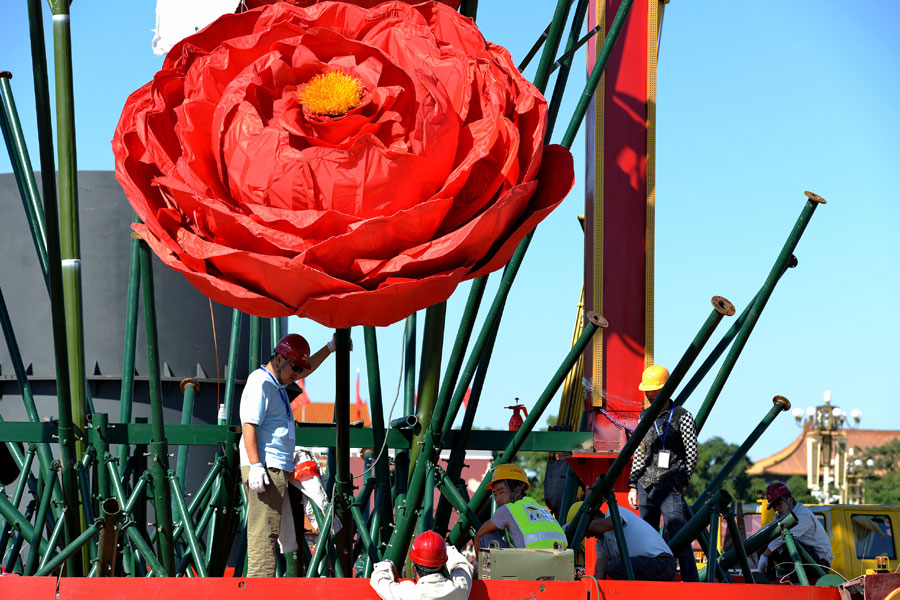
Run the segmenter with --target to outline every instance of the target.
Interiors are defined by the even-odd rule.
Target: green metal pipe
[[[482,524],[477,516],[469,506],[466,500],[460,493],[455,484],[441,467],[436,465],[434,469],[438,489],[449,504],[461,514],[465,514],[469,522],[470,529],[469,534],[472,534],[480,528]]]
[[[159,561],[149,545],[136,528],[135,523],[132,521],[124,525],[123,529],[126,534],[140,556],[146,563],[153,575],[159,577],[166,577],[168,572],[161,562]]]
[[[361,541],[369,562],[373,563],[378,561],[378,555],[373,541],[369,533],[367,525],[359,508],[356,504],[351,504],[350,511],[354,521]]]
[[[45,208],[48,202],[54,204],[54,216],[57,195],[56,190],[56,177],[48,73],[41,0],[27,0],[35,102],[41,171],[42,189]],[[45,233],[47,226],[57,227],[55,215],[52,221],[47,218],[48,214],[45,209]],[[48,266],[52,271],[53,257],[49,249],[49,239],[47,239],[48,249]]]
[[[446,316],[446,301],[434,305],[426,309],[426,314],[420,361],[421,370],[419,376],[418,391],[416,403],[416,415],[421,427],[418,434],[414,434],[410,454],[410,463],[418,467],[417,457],[422,444],[423,438],[428,430],[432,419],[438,419],[436,427],[440,428],[442,422],[437,415],[438,398],[444,331]],[[439,399],[445,401],[440,405],[446,407],[446,397]],[[443,415],[446,408],[439,414]]]
[[[375,496],[374,505],[377,509],[373,511],[369,525],[369,536],[373,539],[377,558],[374,562],[367,554],[363,567],[363,577],[370,577],[375,563],[381,556],[381,550],[383,543],[376,536],[382,531],[381,526],[383,517],[390,517],[391,513],[390,506],[385,504],[390,497],[388,488],[377,486],[375,490]],[[387,506],[387,509],[378,510],[377,507]],[[386,541],[388,536],[381,538]]]
[[[459,12],[463,15],[470,18],[474,20],[476,19],[478,4],[478,0],[462,0],[460,4]]]
[[[209,547],[207,573],[212,577],[219,577],[223,576],[228,556],[232,543],[237,523],[236,519],[240,484],[240,471],[238,449],[241,434],[240,427],[229,427],[224,447],[224,464],[217,499],[216,515],[217,519],[213,534],[212,542]]]
[[[181,425],[190,425],[192,421],[195,392],[198,386],[196,382],[192,379],[183,379],[180,385],[183,396],[183,403],[181,421]],[[185,481],[186,472],[189,449],[189,445],[183,444],[179,446],[176,464],[176,473],[179,481]]]
[[[350,386],[350,328],[336,330],[335,375],[335,398],[336,454],[335,486],[332,504],[336,505],[335,511],[344,527],[335,536],[338,560],[344,572],[350,572],[352,565],[352,536],[351,515],[349,510],[352,499],[352,476],[350,472],[350,430],[349,426]]]
[[[674,406],[682,406],[707,374],[718,361],[742,327],[748,316],[749,312],[759,295],[758,292],[733,323],[691,378],[673,400]],[[779,275],[779,279],[790,268],[796,267],[798,262],[795,256],[791,256],[790,260],[783,267]]]
[[[708,543],[706,549],[708,560],[708,564],[715,564],[717,559],[717,550],[719,535],[719,512],[714,506],[709,515],[709,530]],[[715,573],[711,572],[707,569],[706,576],[706,582],[715,583]]]
[[[248,362],[248,372],[252,373],[256,369],[262,364],[261,359],[261,317],[251,315],[249,321],[249,339]]]
[[[621,517],[614,494],[610,493],[607,497],[607,502],[620,557],[624,567],[627,580],[635,580],[633,568],[629,554]]]
[[[22,461],[22,465],[20,468],[20,474],[13,496],[13,502],[9,505],[17,510],[21,502],[28,479],[25,475],[30,473],[36,450],[35,444],[30,444],[25,456]],[[0,517],[3,517],[3,523],[2,534],[0,534],[0,557],[5,556],[9,540],[9,533],[13,526],[13,522],[6,518],[4,514],[0,511]],[[5,500],[5,493],[3,497]]]
[[[754,581],[751,569],[746,552],[744,551],[743,540],[734,512],[729,509],[722,514],[725,520],[729,535],[732,541],[732,546],[736,551],[739,565],[741,569],[744,582],[749,583]]]
[[[780,396],[775,396],[772,401],[773,406],[753,431],[729,459],[699,496],[693,504],[692,508],[696,510],[721,487],[737,465],[746,455],[749,450],[756,442],[781,412],[790,410],[791,405],[787,398]]]
[[[201,547],[191,519],[191,514],[188,510],[184,500],[182,488],[175,473],[170,470],[168,476],[172,494],[175,501],[175,507],[181,521],[181,525],[187,536],[190,551],[194,558],[193,563],[200,577],[207,577],[206,564],[206,557]]]
[[[82,281],[80,248],[77,180],[77,161],[75,135],[74,92],[71,47],[71,28],[68,2],[57,0],[51,2],[53,18],[57,132],[59,209],[63,291],[65,296],[66,336],[67,343],[72,422],[80,431],[85,429],[86,396],[85,391],[84,331],[82,305]],[[47,227],[52,226],[48,218]],[[82,447],[76,443],[76,450]]]
[[[558,0],[550,25],[548,35],[544,45],[540,59],[533,82],[536,88],[543,94],[546,89],[554,60],[558,49],[571,4],[571,0]]]
[[[804,568],[802,559],[797,550],[797,546],[793,537],[789,529],[784,528],[781,535],[783,536],[785,546],[795,565],[795,571],[799,584],[805,586],[809,586],[809,581]]]
[[[46,245],[46,227],[43,221],[40,198],[25,140],[9,80],[13,77],[9,71],[0,71],[0,129],[5,139],[8,152],[23,204],[30,226],[33,241],[46,286],[49,293],[49,275]]]
[[[141,284],[143,298],[145,333],[147,345],[151,421],[153,436],[150,446],[151,466],[155,504],[155,514],[156,526],[159,533],[158,542],[159,557],[168,576],[174,576],[176,567],[173,537],[172,504],[167,477],[169,468],[168,445],[165,434],[161,387],[159,352],[155,304],[155,293],[150,250],[143,240],[140,244]]]
[[[108,498],[101,504],[102,520],[102,527],[99,534],[96,569],[98,577],[114,577],[116,573],[116,557],[119,533],[119,519],[121,512],[119,502],[113,498]]]
[[[795,544],[799,555],[800,555],[805,566],[812,568],[816,573],[818,579],[826,575],[825,571],[800,544]]]
[[[725,490],[719,490],[715,495],[707,500],[692,516],[687,522],[667,543],[675,557],[687,545],[691,543],[699,534],[703,533],[709,522],[710,514],[715,511],[719,512],[726,509],[732,500],[731,495]],[[706,537],[703,542],[706,543]]]
[[[783,265],[788,264],[794,250],[818,205],[826,203],[825,199],[811,192],[805,192],[807,199],[803,209],[786,241],[765,282],[760,290],[744,324],[735,339],[703,403],[695,416],[696,431],[700,432],[720,393],[770,297],[783,270]]]
[[[36,576],[47,576],[51,574],[70,558],[80,551],[82,547],[90,541],[93,537],[98,535],[102,526],[100,520],[87,528],[84,532],[57,554],[54,558],[50,560],[35,573]]]
[[[479,405],[484,383],[495,343],[499,322],[499,315],[498,320],[488,334],[483,345],[476,368],[470,395],[459,431],[458,441],[452,446],[448,463],[447,474],[451,481],[455,482],[461,492],[465,492],[465,485],[461,483],[460,476],[463,466],[469,441],[474,424],[474,420]],[[438,508],[438,514],[436,518],[436,531],[442,534],[448,529],[450,514],[450,508],[446,498],[442,495]],[[446,439],[449,434],[453,419],[449,418],[444,421],[444,429],[442,433],[442,439]]]
[[[76,463],[75,467],[79,481],[82,503],[82,507],[87,523],[93,523],[95,513],[93,507],[93,497],[91,491],[91,485],[89,468],[85,467],[83,463]],[[95,557],[91,556],[92,560]]]
[[[104,460],[109,454],[108,427],[108,415],[104,413],[95,413],[92,417],[92,426],[90,430],[90,435],[91,443],[97,455],[96,466],[97,486],[98,496],[101,502],[111,496],[111,481],[109,475],[109,471],[104,464]]]
[[[48,541],[48,552],[41,552],[41,561],[38,570],[42,570],[50,559],[51,553],[53,549],[57,548],[60,539],[63,534],[64,522],[64,518],[58,519],[54,528]],[[67,507],[62,507],[63,514],[67,511]]]
[[[791,528],[797,524],[797,519],[791,512],[783,517],[777,519],[744,540],[743,545],[746,554],[751,555],[767,546],[773,540],[781,535],[781,528]],[[732,548],[722,554],[718,559],[718,566],[724,569],[729,569],[737,563],[737,551]],[[700,571],[700,581],[705,580],[705,568]],[[675,537],[669,542],[670,548],[674,548]],[[689,538],[682,540],[680,544],[689,543]]]
[[[40,423],[40,418],[34,400],[33,394],[8,310],[2,291],[0,289],[0,328],[2,328],[10,358],[29,421],[33,423]],[[39,461],[42,473],[48,471],[53,461],[51,450],[48,443],[39,443],[37,447]],[[61,499],[61,494],[56,494],[55,499]],[[23,472],[30,473],[30,463],[29,469]]]
[[[319,520],[317,512],[316,516],[317,524],[319,524],[319,535],[316,542],[312,558],[306,572],[305,577],[309,578],[315,576],[318,572],[318,567],[320,562],[325,554],[327,542],[333,517],[334,503],[330,503],[322,520]],[[316,512],[317,506],[314,510]]]
[[[224,403],[224,419],[218,418],[218,425],[228,425],[231,421],[234,397],[241,326],[242,314],[239,310],[235,309],[233,311],[230,335],[229,352],[226,375],[226,384],[223,405]]]
[[[634,0],[622,0],[605,39],[602,47],[596,59],[590,75],[576,106],[575,110],[562,140],[561,145],[567,148],[571,148],[591,100],[594,96],[601,78],[616,42],[623,28],[626,19],[630,12]]]
[[[376,331],[374,327],[364,327],[364,336],[366,352],[367,376],[369,395],[370,416],[373,434],[373,449],[376,454],[373,466],[374,475],[377,486],[385,490],[390,489],[389,457],[387,452],[383,408]],[[388,537],[390,527],[392,523],[391,511],[383,496],[379,502],[377,493],[374,513],[385,513],[386,518],[381,521],[382,525],[377,535],[371,535],[378,545]]]
[[[146,487],[149,484],[152,477],[150,474],[145,472],[146,476],[139,478],[135,486],[124,507],[123,512],[126,516],[130,517],[133,510],[138,501],[143,497]]]
[[[284,335],[283,326],[284,322],[283,318],[276,317],[271,319],[270,324],[270,328],[271,348],[274,348]]]
[[[414,312],[406,320],[404,331],[404,359],[403,363],[404,375],[404,415],[415,415],[415,396],[416,362],[415,358],[416,344],[417,316]],[[399,497],[406,495],[410,472],[410,456],[408,450],[402,449],[395,454],[394,480],[393,498],[396,506]]]
[[[435,486],[434,469],[427,469],[425,483],[425,493],[423,499],[422,512],[419,521],[418,532],[421,533],[428,530],[432,530],[434,526],[434,492]]]
[[[55,487],[59,465],[55,460],[51,465],[50,471],[44,474],[45,483],[34,527],[32,536],[29,540],[30,546],[30,550],[23,573],[28,576],[32,575],[37,570],[40,546],[44,527],[47,520],[51,498]]]
[[[570,549],[580,547],[592,511],[613,488],[615,481],[631,460],[634,453],[655,420],[670,400],[672,393],[680,383],[696,357],[724,315],[734,315],[734,307],[727,299],[715,295],[711,300],[713,309],[678,362],[665,384],[637,424],[634,431],[628,439],[604,477],[596,482],[587,493],[585,499],[574,520],[575,525],[569,528]]]
[[[543,391],[520,428],[504,450],[493,462],[491,471],[485,477],[469,502],[469,506],[476,513],[482,509],[488,498],[487,485],[494,468],[501,464],[510,463],[540,419],[558,389],[598,329],[608,327],[607,320],[592,311],[585,315],[586,322],[582,332]],[[468,526],[468,517],[462,513],[450,536],[450,543],[457,545],[464,540]]]
[[[119,423],[131,423],[134,386],[136,345],[140,283],[140,239],[132,235],[130,243],[130,251],[125,323],[125,334],[123,350],[123,364],[120,397],[120,408]],[[119,463],[125,466],[130,449],[129,444],[120,444],[118,448]],[[132,223],[140,222],[138,217],[133,213]]]
[[[589,0],[578,0],[575,11],[566,46],[566,53],[551,66],[551,73],[558,65],[560,70],[555,83],[548,111],[548,121],[545,139],[549,140],[552,136],[553,129],[555,125],[571,68],[572,60],[574,53],[579,47],[578,35],[582,28],[587,11]],[[586,39],[581,43],[586,43]]]

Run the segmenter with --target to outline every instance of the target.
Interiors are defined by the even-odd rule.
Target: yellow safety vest
[[[564,548],[567,544],[567,539],[561,527],[551,513],[534,499],[526,496],[522,500],[507,504],[512,516],[521,530],[527,548],[554,548],[554,542],[560,542]]]

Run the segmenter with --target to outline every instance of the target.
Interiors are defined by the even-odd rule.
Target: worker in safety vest
[[[530,486],[524,470],[516,465],[503,464],[496,467],[492,479],[486,488],[492,491],[494,500],[498,507],[490,519],[483,524],[474,537],[474,547],[477,556],[481,548],[487,547],[491,541],[498,541],[501,547],[529,548],[534,549],[554,547],[554,543],[558,542],[564,548],[568,543],[562,528],[549,510],[532,498],[525,495]]]
[[[383,600],[467,600],[471,588],[474,569],[468,561],[454,546],[445,544],[442,537],[430,529],[417,536],[413,543],[409,553],[409,557],[415,571],[416,581],[397,581],[398,577],[397,570],[391,561],[382,561],[375,564],[369,584]]]

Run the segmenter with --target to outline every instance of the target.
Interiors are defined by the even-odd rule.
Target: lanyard
[[[661,440],[663,447],[665,447],[665,443],[669,429],[673,412],[675,411],[672,408],[669,415],[666,427],[665,434],[660,433],[660,431],[655,421],[654,422],[654,427],[657,433]]]
[[[266,373],[270,380],[275,383],[280,393],[281,398],[289,416],[293,422],[293,414],[284,387],[280,385],[273,375],[265,368],[261,366],[259,369]]]

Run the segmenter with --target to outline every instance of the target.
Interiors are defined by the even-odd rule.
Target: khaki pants
[[[242,482],[248,499],[247,532],[247,548],[248,566],[247,577],[275,577],[276,571],[277,541],[280,533],[281,519],[284,496],[287,492],[286,471],[274,468],[266,468],[270,482],[263,493],[257,493],[250,490],[248,484],[249,467],[241,467]]]

